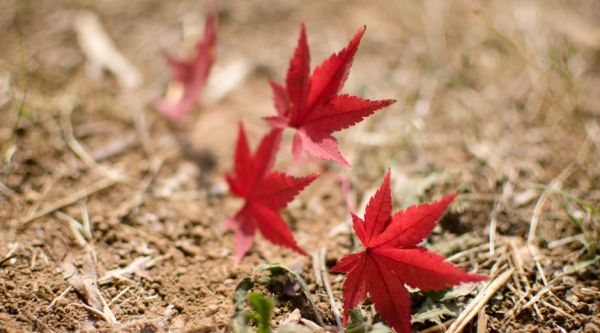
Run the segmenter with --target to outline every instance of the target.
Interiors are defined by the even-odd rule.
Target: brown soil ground
[[[162,95],[169,80],[164,54],[189,55],[204,25],[203,1],[43,1],[1,0],[0,5],[0,232],[0,298],[0,332],[59,331],[114,332],[193,332],[226,331],[233,315],[233,291],[238,281],[266,262],[300,267],[330,332],[338,329],[325,289],[315,283],[312,259],[275,246],[260,237],[238,267],[233,265],[234,234],[222,231],[222,225],[242,204],[225,190],[223,172],[230,171],[238,121],[244,121],[253,147],[269,126],[260,118],[274,113],[268,77],[283,82],[302,19],[306,23],[313,67],[344,46],[362,25],[368,26],[343,93],[374,99],[395,98],[399,102],[338,135],[342,152],[354,169],[304,158],[293,164],[290,131],[286,131],[275,168],[299,176],[318,171],[327,171],[282,212],[300,246],[310,252],[326,248],[328,268],[358,247],[345,226],[350,216],[336,175],[350,180],[349,202],[360,211],[391,167],[395,209],[437,199],[455,189],[460,193],[427,243],[464,269],[494,276],[513,267],[515,272],[464,330],[469,331],[600,332],[599,230],[600,174],[600,83],[600,5],[594,1],[321,1],[219,1],[220,21],[216,63],[201,104],[181,124],[172,124],[149,105],[152,100]],[[95,71],[83,52],[72,22],[85,8],[96,13],[119,50],[144,76],[141,89],[122,88],[117,73]],[[302,293],[284,294],[280,286],[257,286],[254,290],[277,299],[273,326],[299,307],[303,318],[316,320]],[[100,294],[118,322],[113,322],[84,306],[97,304]],[[337,307],[341,304],[343,275],[328,275]],[[89,238],[67,220],[90,220]],[[412,325],[415,332],[436,325],[429,322]],[[99,278],[97,287],[84,284],[88,276]],[[461,297],[464,304],[478,294],[477,289]],[[109,181],[110,174],[121,174],[120,182]],[[109,274],[120,268],[127,270],[116,277]]]

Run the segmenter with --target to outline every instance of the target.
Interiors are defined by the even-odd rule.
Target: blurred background
[[[440,198],[454,189],[461,193],[429,242],[452,240],[469,233],[477,246],[509,237],[523,246],[528,239],[540,249],[547,277],[575,262],[596,257],[598,216],[576,199],[596,208],[600,199],[599,156],[600,75],[598,57],[600,45],[600,3],[593,1],[438,1],[331,1],[219,0],[219,26],[215,62],[199,104],[180,122],[175,124],[151,107],[151,102],[173,89],[165,55],[180,59],[193,59],[195,46],[205,29],[205,1],[108,0],[90,1],[0,1],[0,142],[2,149],[0,218],[6,231],[0,247],[5,254],[15,241],[23,245],[24,256],[40,253],[45,246],[35,242],[59,231],[73,237],[60,219],[50,213],[24,225],[23,218],[114,172],[126,177],[87,200],[98,258],[106,270],[122,266],[144,253],[138,246],[172,257],[151,272],[185,292],[158,293],[157,303],[141,304],[135,312],[125,304],[115,314],[123,321],[140,309],[181,304],[177,325],[216,325],[221,328],[231,315],[229,292],[232,282],[263,262],[293,262],[301,257],[261,240],[239,268],[230,268],[233,234],[222,234],[219,225],[239,208],[240,203],[227,195],[222,173],[231,169],[238,120],[245,123],[252,148],[270,127],[260,118],[275,114],[268,78],[283,83],[303,20],[306,25],[312,68],[346,46],[359,27],[367,26],[343,93],[370,99],[396,99],[398,103],[337,134],[342,154],[354,169],[305,157],[294,165],[291,150],[292,131],[286,130],[275,169],[301,176],[325,169],[325,173],[281,214],[291,225],[299,244],[307,249],[327,247],[329,265],[354,249],[347,228],[350,207],[360,213],[390,167],[395,209]],[[532,280],[540,281],[531,252],[524,251]],[[538,317],[515,320],[514,329],[542,323]],[[65,214],[80,219],[79,209],[71,204],[59,207]],[[46,280],[54,267],[51,261],[40,271]],[[597,283],[580,274],[578,282],[588,287]],[[188,287],[194,283],[208,286],[209,293]],[[69,328],[68,324],[50,321],[50,327]],[[344,200],[341,186],[349,184],[348,199]],[[105,293],[113,297],[123,290],[115,287]],[[549,184],[567,194],[546,190]],[[444,254],[448,256],[465,249],[453,249]],[[341,280],[336,281],[333,288],[341,291]],[[219,304],[219,308],[207,310],[207,304]],[[599,271],[595,263],[587,275]],[[80,323],[88,320],[71,313]],[[548,246],[571,236],[572,240]],[[144,232],[133,232],[122,224]],[[333,321],[330,310],[322,310]]]

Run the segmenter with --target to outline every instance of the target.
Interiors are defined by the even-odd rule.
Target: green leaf
[[[356,333],[364,333],[366,332],[365,325],[364,326],[365,321],[363,316],[362,311],[358,305],[354,310],[347,310],[347,311],[349,315],[349,322],[347,326],[347,332]]]
[[[540,184],[532,184],[531,187],[547,190],[549,190],[560,194],[563,195],[580,204],[580,205],[589,209],[593,212],[600,215],[600,211],[596,208],[586,203],[582,200],[563,190],[555,188],[551,186]]]
[[[433,290],[427,291],[429,292],[422,291],[423,295],[427,297],[432,299],[436,301],[440,301],[445,298],[446,295],[453,290],[453,287],[448,286],[446,289],[437,291]]]
[[[254,281],[248,277],[243,277],[238,283],[235,290],[233,297],[235,312],[239,312],[244,311],[245,296],[248,291],[254,287]]]
[[[569,275],[577,272],[583,270],[599,261],[600,261],[600,256],[596,256],[595,258],[577,263],[575,265],[571,266],[565,266],[564,271],[561,275],[561,276],[565,275]]]
[[[231,330],[235,333],[249,333],[253,331],[248,327],[248,319],[245,309],[244,311],[245,298],[246,294],[249,290],[253,288],[254,284],[253,280],[249,277],[245,277],[240,280],[237,285],[233,297],[234,307],[235,311],[233,320],[230,326]]]
[[[279,264],[275,263],[270,265],[266,264],[258,266],[254,273],[259,273],[267,270],[271,272],[273,278],[280,275],[287,273],[296,279],[301,286],[305,295],[312,306],[314,312],[319,325],[324,327],[324,323],[310,293],[307,285],[303,279],[292,270],[286,266]]]
[[[258,326],[256,331],[259,333],[271,333],[270,319],[274,303],[272,299],[263,297],[262,295],[256,293],[252,293],[249,298],[250,305],[256,313],[249,313],[248,317],[256,322]]]

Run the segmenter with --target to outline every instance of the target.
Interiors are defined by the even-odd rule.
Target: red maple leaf
[[[292,127],[296,129],[292,150],[296,161],[303,150],[315,157],[336,162],[350,169],[349,163],[342,157],[338,147],[338,141],[330,134],[354,125],[378,110],[393,104],[395,100],[372,101],[354,96],[344,95],[338,95],[348,77],[350,68],[361,39],[366,29],[366,25],[360,29],[345,49],[327,59],[310,74],[310,55],[306,35],[304,23],[302,23],[300,37],[288,70],[285,87],[270,79],[270,83],[274,92],[274,99],[277,115],[265,118],[273,127],[278,128]]]
[[[153,105],[156,109],[169,118],[174,121],[180,121],[196,104],[205,87],[210,68],[215,59],[215,52],[214,47],[217,35],[218,21],[218,12],[217,7],[214,1],[209,1],[206,14],[206,24],[203,37],[197,44],[195,58],[189,61],[179,61],[167,55],[167,59],[173,79],[183,84],[183,94],[182,98],[176,101],[163,98],[154,101]]]
[[[381,187],[371,199],[366,209],[364,221],[352,213],[353,226],[357,236],[365,247],[365,251],[349,255],[341,259],[330,271],[348,273],[344,285],[344,324],[348,318],[347,310],[355,308],[369,293],[376,310],[398,333],[411,333],[410,300],[404,284],[427,291],[432,290],[441,290],[465,282],[478,282],[486,279],[486,277],[465,272],[445,261],[443,257],[418,246],[421,241],[429,235],[449,204],[456,195],[455,191],[437,202],[410,207],[391,216],[392,202],[390,191],[390,171],[388,171]]]
[[[235,243],[236,252],[235,263],[237,265],[253,243],[255,228],[259,229],[263,236],[275,244],[289,248],[307,257],[308,253],[297,245],[285,221],[279,216],[278,212],[286,207],[289,202],[302,190],[318,177],[318,173],[298,178],[274,171],[270,172],[273,166],[281,138],[282,129],[274,129],[262,139],[253,157],[249,149],[243,126],[240,122],[239,133],[235,155],[235,165],[233,174],[226,174],[226,179],[229,184],[231,192],[237,196],[246,199],[245,205],[225,225],[225,229],[235,229],[236,238]]]

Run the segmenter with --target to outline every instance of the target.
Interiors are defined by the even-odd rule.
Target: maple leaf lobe
[[[189,61],[180,61],[173,58],[168,55],[166,56],[170,71],[173,79],[183,84],[183,96],[178,100],[174,100],[167,98],[160,98],[153,101],[152,106],[173,121],[181,121],[186,114],[193,108],[198,101],[206,85],[209,72],[212,65],[215,59],[215,45],[218,27],[218,10],[215,0],[208,2],[206,10],[206,24],[203,38],[198,43],[196,47],[196,54],[195,58]]]
[[[369,293],[375,307],[380,314],[398,333],[410,333],[410,300],[404,284],[423,290],[439,290],[465,282],[478,282],[486,279],[486,277],[465,272],[445,261],[443,257],[416,245],[429,235],[447,207],[457,194],[453,192],[439,201],[433,203],[410,207],[391,216],[392,205],[390,181],[390,171],[388,170],[380,188],[370,200],[365,211],[364,220],[352,213],[353,227],[358,237],[365,247],[365,251],[344,257],[332,268],[331,272],[348,272],[344,286],[344,322],[347,323],[348,315],[347,310],[352,309]]]
[[[337,95],[341,90],[348,77],[353,60],[367,26],[361,27],[345,49],[332,55],[310,73],[310,54],[306,34],[305,25],[302,21],[298,43],[290,60],[286,78],[286,88],[270,80],[274,95],[273,100],[278,115],[264,119],[275,128],[284,128],[289,127],[296,130],[292,147],[293,156],[296,162],[303,150],[311,156],[321,159],[329,160],[351,169],[350,165],[342,156],[339,150],[337,139],[330,134],[345,129],[358,123],[378,110],[394,104],[395,100],[372,101],[354,96],[344,95]]]
[[[312,174],[306,177],[295,177],[271,170],[281,139],[282,130],[275,128],[264,136],[254,154],[250,152],[244,128],[240,122],[239,127],[239,133],[234,156],[234,169],[232,173],[225,175],[227,181],[233,194],[246,200],[244,206],[226,224],[225,228],[235,230],[235,247],[236,251],[235,264],[237,265],[252,246],[255,233],[257,227],[265,238],[273,243],[293,250],[303,255],[309,254],[297,245],[286,222],[279,216],[278,212],[283,209],[293,200],[295,196],[318,177],[318,173]]]

